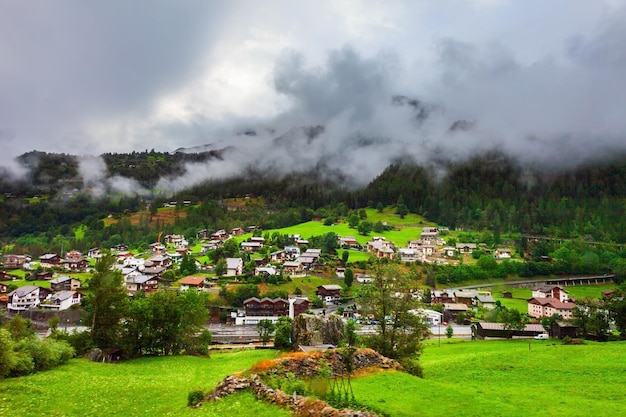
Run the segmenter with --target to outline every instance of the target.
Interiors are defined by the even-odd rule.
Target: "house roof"
[[[533,304],[537,304],[543,306],[550,306],[556,309],[565,309],[565,310],[574,308],[575,304],[568,302],[562,302],[556,298],[550,297],[545,298],[539,297],[534,297],[530,299],[529,298],[528,302]]]
[[[67,299],[72,298],[78,292],[74,291],[60,291],[52,295],[51,299],[56,300],[63,301]]]
[[[21,298],[26,296],[34,291],[38,290],[41,287],[29,285],[26,285],[15,290],[8,294],[9,296],[16,295]]]
[[[45,254],[39,257],[40,260],[47,260],[52,259],[56,257],[58,257],[58,255],[54,254]]]
[[[126,283],[131,284],[131,283],[138,284],[144,284],[148,281],[153,279],[153,277],[145,275],[137,275],[130,277],[126,278]]]
[[[178,282],[182,285],[188,285],[197,286],[201,284],[205,281],[206,278],[201,276],[187,276]]]
[[[72,278],[65,276],[50,280],[50,283],[53,284],[59,284],[67,281],[72,279]]]
[[[475,249],[477,247],[476,244],[472,243],[457,243],[456,246],[457,249],[461,249],[466,247],[471,249]]]
[[[477,296],[478,295],[476,291],[472,290],[458,290],[454,292],[455,297],[460,298],[473,298]]]
[[[323,288],[326,290],[332,291],[337,290],[341,290],[342,288],[341,286],[334,284],[328,284],[324,285],[321,285],[317,287],[319,288]]]
[[[481,322],[477,324],[479,324],[483,329],[488,330],[505,330],[503,324],[504,323],[497,323]],[[542,333],[546,331],[541,324],[527,324],[524,329],[524,331],[535,332],[540,332]]]
[[[239,267],[243,262],[242,258],[226,258],[227,268],[228,269],[235,269]]]
[[[495,299],[490,295],[480,295],[480,294],[475,297],[479,302],[484,303],[495,303]]]
[[[562,287],[558,285],[542,285],[544,286],[540,286],[533,288],[533,291],[538,291],[544,293],[548,293],[553,291],[553,289],[557,288],[561,291],[565,293],[569,292]]]
[[[466,304],[460,303],[444,303],[443,305],[445,310],[458,311],[466,311],[468,310],[468,306]]]

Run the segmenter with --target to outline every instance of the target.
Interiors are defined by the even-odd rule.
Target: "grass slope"
[[[252,394],[236,395],[215,403],[208,403],[197,409],[186,408],[187,394],[194,389],[210,390],[224,377],[232,373],[249,368],[255,363],[263,359],[276,357],[274,351],[264,350],[212,355],[210,359],[191,357],[155,357],[114,364],[93,363],[83,359],[72,360],[68,365],[30,376],[0,381],[0,416],[25,417],[43,416],[50,417],[73,416],[209,416],[213,417],[230,416],[290,416],[287,411],[255,400]]]
[[[486,415],[509,416],[557,416],[622,415],[624,392],[626,388],[626,342],[594,343],[578,346],[569,346],[531,340],[508,340],[503,341],[444,343],[440,347],[428,345],[421,360],[426,378],[421,379],[399,372],[384,372],[353,380],[352,384],[357,400],[392,417],[456,415],[454,416],[482,416]]]

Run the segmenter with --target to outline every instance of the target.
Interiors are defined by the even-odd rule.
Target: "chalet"
[[[308,240],[299,238],[300,239],[296,239],[295,242],[297,246],[302,246],[310,244]]]
[[[254,241],[249,241],[247,242],[242,242],[240,246],[242,250],[255,253],[259,251],[263,246],[263,243]]]
[[[60,267],[62,263],[62,260],[60,256],[56,254],[48,253],[50,254],[45,254],[41,256],[40,255],[39,261],[40,259],[40,266],[43,268],[51,268]]]
[[[129,296],[132,296],[139,291],[143,290],[146,294],[147,293],[154,291],[158,288],[158,281],[155,276],[143,275],[135,275],[125,279],[126,288]]]
[[[280,316],[288,316],[292,318],[296,315],[308,310],[308,298],[299,296],[293,299],[291,295],[289,299],[277,298],[273,299],[265,297],[260,299],[256,297],[252,297],[243,301],[244,308],[232,313],[231,317],[235,319],[235,325],[253,325],[257,324],[262,320],[269,320],[276,322]]]
[[[40,272],[37,272],[35,275],[38,281],[39,280],[50,280],[52,279],[54,275],[53,272],[49,271],[44,271]]]
[[[266,277],[271,276],[277,275],[277,269],[271,266],[263,266],[259,267],[256,267],[254,271],[254,275],[261,275]]]
[[[469,306],[474,304],[473,303],[474,298],[479,294],[475,291],[471,290],[456,290],[458,291],[454,291],[455,302],[457,303],[461,303]]]
[[[87,258],[101,258],[102,255],[101,252],[99,248],[90,248],[87,254]]]
[[[303,267],[299,261],[295,260],[296,261],[287,261],[283,263],[283,271],[290,274],[297,274],[301,272]]]
[[[250,233],[254,233],[257,230],[262,230],[261,228],[257,226],[252,225],[247,227],[247,231]]]
[[[317,287],[316,295],[326,303],[334,303],[339,301],[341,297],[341,293],[342,287],[338,285],[332,284],[328,284],[324,285],[321,285]]]
[[[40,304],[40,307],[45,309],[58,311],[62,310],[66,310],[73,306],[81,304],[82,295],[75,291],[67,291],[63,290],[55,293],[51,295],[45,300]]]
[[[167,268],[171,266],[172,262],[169,256],[170,255],[165,254],[163,255],[156,255],[150,258],[145,262],[144,261],[144,265],[152,267],[162,267]]]
[[[53,292],[66,291],[73,291],[81,287],[81,281],[70,277],[65,276],[50,280],[50,287]]]
[[[450,321],[455,320],[459,313],[466,313],[469,309],[468,305],[463,303],[443,303],[444,311],[444,321]]]
[[[231,232],[231,235],[235,236],[239,236],[245,234],[245,230],[244,229],[240,227],[235,227],[237,228],[233,228]]]
[[[563,319],[568,320],[573,318],[573,309],[576,304],[569,302],[563,302],[555,298],[544,298],[534,297],[528,300],[528,314],[531,316],[536,318],[549,317],[555,314],[559,314]]]
[[[88,270],[89,264],[85,259],[80,252],[76,251],[71,251],[66,254],[64,265],[64,270],[72,272],[82,272]]]
[[[487,309],[491,309],[495,308],[495,299],[489,294],[482,294],[478,293],[473,299],[473,305]]]
[[[208,287],[213,286],[205,277],[200,276],[187,276],[179,281],[181,291],[185,291],[191,289],[195,289],[199,291],[205,291]]]
[[[0,282],[0,293],[7,293],[8,289],[8,285],[4,284]]]
[[[432,229],[429,228],[427,232],[425,227],[425,229],[420,235],[420,239],[424,242],[437,243],[439,240],[439,232],[436,228]]]
[[[227,268],[226,276],[238,276],[242,274],[243,272],[243,262],[242,258],[226,258]]]
[[[555,285],[546,285],[533,288],[532,291],[531,297],[536,298],[554,298],[562,302],[566,302],[569,298],[569,294],[563,287]]]
[[[167,235],[164,237],[166,245],[167,244],[173,245],[173,246],[178,249],[187,248],[189,244],[190,243],[186,240],[184,235],[179,235],[176,234],[172,235]]]
[[[297,246],[285,246],[284,249],[285,254],[288,259],[293,260],[300,256],[301,251],[299,247]]]
[[[470,254],[477,249],[477,245],[473,243],[457,243],[456,246],[456,250],[461,254]]]
[[[388,242],[383,238],[373,238],[375,239],[367,243],[367,250],[375,255],[376,257],[381,258],[393,259],[395,253],[393,248],[394,246],[392,242]]]
[[[208,229],[203,229],[196,232],[196,238],[199,239],[204,240],[208,238],[210,234]]]
[[[25,263],[31,260],[30,256],[24,255],[20,255],[8,254],[2,256],[2,263],[5,268],[22,268]]]
[[[210,240],[209,242],[205,243],[202,244],[202,248],[201,252],[203,253],[207,253],[220,247],[223,243],[221,240]]]
[[[145,266],[145,262],[146,260],[142,258],[135,258],[134,256],[130,256],[130,257],[121,258],[122,262],[122,265],[126,267],[137,268],[141,268]]]
[[[123,262],[123,260],[128,258],[132,258],[134,257],[133,253],[132,253],[128,251],[121,251],[116,253],[116,258],[118,262]]]
[[[265,238],[264,238],[260,236],[254,236],[249,239],[250,242],[257,242],[262,244],[262,246],[265,242]]]
[[[7,309],[10,311],[24,311],[36,307],[51,294],[51,291],[37,286],[28,285],[19,288],[13,291],[8,294],[8,300]]]
[[[111,252],[114,253],[124,252],[128,251],[128,247],[126,245],[122,244],[118,244],[110,248]]]
[[[345,276],[345,268],[343,267],[337,267],[335,270],[335,275],[339,278],[344,278]]]
[[[436,304],[453,303],[455,302],[454,295],[452,291],[442,290],[436,290],[431,292],[431,304]]]
[[[415,262],[420,260],[421,258],[421,252],[416,249],[406,248],[399,248],[398,253],[402,262]]]
[[[226,231],[222,229],[223,230],[219,230],[209,236],[213,240],[218,240],[223,241],[227,240],[230,236],[229,235]]]
[[[308,297],[303,295],[288,295],[289,307],[289,317],[294,318],[299,315],[307,312],[310,307],[310,303]]]
[[[284,250],[276,250],[278,251],[271,252],[269,256],[270,256],[270,262],[282,262],[285,258],[286,254]]]
[[[155,243],[151,243],[149,246],[150,251],[154,254],[159,254],[164,253],[166,249],[165,245],[159,242],[153,242]]]
[[[142,271],[144,275],[152,276],[156,278],[161,276],[167,269],[167,268],[160,266],[152,266],[148,267],[146,266]]]
[[[339,237],[338,242],[339,240],[339,246],[341,247],[360,248],[360,244],[359,244],[354,236],[347,236],[343,237]]]

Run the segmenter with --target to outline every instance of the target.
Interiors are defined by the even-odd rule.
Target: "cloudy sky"
[[[353,175],[373,163],[375,172],[397,154],[425,155],[434,152],[455,155],[482,148],[497,147],[530,158],[574,158],[609,153],[626,145],[626,0],[569,0],[307,1],[110,0],[97,2],[61,0],[47,2],[0,0],[0,164],[9,164],[12,157],[31,150],[89,155],[150,149],[166,151],[203,144],[238,145],[250,139],[235,135],[250,128],[259,131],[256,141],[280,135],[293,147],[312,146],[298,163],[305,165],[312,155],[334,155],[338,166],[349,165]],[[427,123],[417,126],[408,109],[390,105],[394,93],[417,98],[437,109]],[[326,125],[323,138],[311,146],[292,126]],[[472,131],[450,135],[447,127],[458,118],[474,122]],[[358,158],[344,150],[364,137],[377,139],[379,145],[360,148]],[[276,164],[291,156],[285,154],[262,163]],[[249,157],[263,152],[251,145]]]

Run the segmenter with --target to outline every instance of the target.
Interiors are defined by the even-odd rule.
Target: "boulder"
[[[292,341],[293,345],[296,349],[300,346],[316,346],[329,344],[337,346],[343,337],[344,331],[344,325],[342,320],[338,315],[321,316],[306,314],[301,314],[296,317],[292,325]]]

